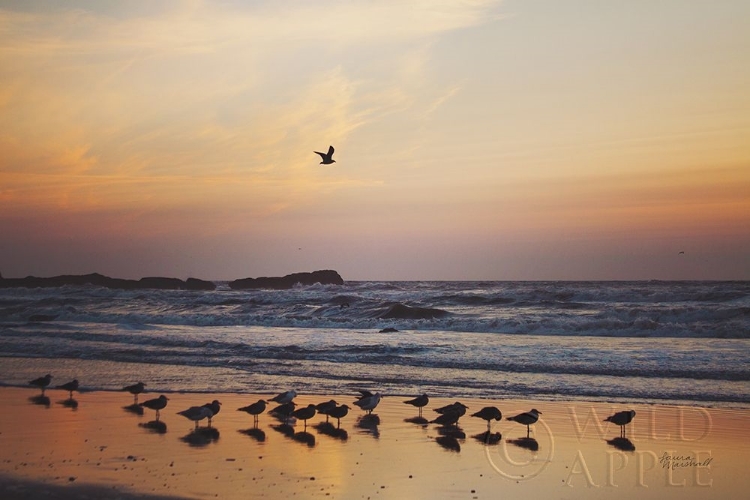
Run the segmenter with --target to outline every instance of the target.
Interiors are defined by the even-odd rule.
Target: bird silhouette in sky
[[[336,161],[332,159],[332,157],[334,153],[334,148],[333,146],[329,146],[328,152],[326,153],[315,151],[313,152],[321,156],[322,160],[319,164],[331,164],[335,162]]]

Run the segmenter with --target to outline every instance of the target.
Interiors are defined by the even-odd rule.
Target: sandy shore
[[[506,498],[635,498],[742,498],[750,487],[748,432],[748,411],[667,406],[550,403],[538,401],[461,399],[470,409],[454,431],[418,422],[416,409],[402,403],[403,397],[384,398],[376,410],[379,425],[361,418],[364,413],[355,407],[341,423],[341,432],[319,425],[325,419],[315,416],[304,433],[302,421],[289,428],[264,413],[256,430],[251,417],[236,409],[268,395],[205,394],[172,394],[158,427],[150,410],[140,415],[124,409],[133,401],[128,393],[92,392],[74,395],[78,407],[63,404],[68,394],[49,390],[50,407],[30,399],[39,393],[31,389],[1,388],[4,410],[0,415],[0,498],[262,498]],[[506,417],[535,407],[544,414],[526,440],[526,428],[508,420],[493,423],[491,443],[487,445],[486,422],[468,415],[488,405],[498,406]],[[190,406],[203,404],[215,398],[224,403],[210,431],[193,432],[193,423],[175,413]],[[619,428],[602,420],[613,412],[628,408],[638,412],[624,440],[619,439]],[[327,401],[330,397],[301,395],[295,400],[302,405]],[[436,416],[432,409],[454,401],[434,399],[424,411],[427,419]],[[353,395],[332,397],[351,406]]]

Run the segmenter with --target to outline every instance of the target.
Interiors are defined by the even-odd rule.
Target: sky
[[[218,1],[178,0],[0,1],[0,272],[5,278],[98,272],[113,277],[171,276],[223,280],[335,268],[345,280],[557,280],[750,279],[750,3],[745,0],[518,0]],[[333,165],[320,165],[319,152],[331,145],[336,148]]]

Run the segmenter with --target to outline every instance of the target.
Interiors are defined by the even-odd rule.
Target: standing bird
[[[38,378],[33,380],[28,383],[31,385],[40,388],[42,392],[41,395],[44,396],[45,390],[51,382],[52,377],[49,373],[43,377]]]
[[[340,419],[345,417],[347,415],[350,408],[346,404],[338,406],[328,411],[330,416],[337,419],[337,428],[341,427],[340,426]]]
[[[502,415],[501,411],[497,408],[493,406],[489,406],[483,408],[479,411],[471,415],[473,417],[477,417],[483,419],[487,421],[488,432],[490,431],[491,425],[492,420],[500,421],[502,419]]]
[[[310,404],[306,407],[295,410],[292,414],[293,417],[300,419],[304,421],[304,428],[306,431],[307,420],[313,417],[316,413],[316,404]]]
[[[604,421],[608,421],[616,425],[620,426],[621,437],[625,437],[625,426],[630,423],[633,419],[636,413],[634,410],[629,410],[627,411],[621,411],[614,414],[606,418]]]
[[[530,433],[530,428],[529,426],[537,422],[540,414],[542,413],[537,410],[533,409],[528,412],[522,413],[512,417],[508,417],[507,420],[514,421],[520,424],[527,426],[527,438]]]
[[[441,414],[453,413],[457,413],[459,417],[464,415],[468,407],[462,403],[456,402],[449,405],[444,406],[436,409],[434,411]]]
[[[376,408],[380,401],[382,396],[378,393],[374,393],[376,394],[364,395],[359,399],[354,402],[354,406],[355,405],[368,412],[368,414],[372,414],[372,411]]]
[[[322,160],[319,164],[331,164],[335,162],[332,158],[334,151],[334,147],[330,145],[327,153],[323,153],[316,151],[313,152],[321,156]]]
[[[203,407],[208,408],[212,413],[208,418],[208,426],[210,427],[212,423],[212,418],[220,412],[221,408],[221,404],[218,400],[214,400],[210,403],[204,404]]]
[[[74,380],[58,386],[55,388],[65,390],[69,392],[69,399],[73,399],[72,392],[78,390],[79,384],[78,380],[74,378]]]
[[[286,423],[291,416],[294,411],[295,411],[296,403],[290,402],[277,406],[268,412],[281,420]]]
[[[419,416],[422,417],[423,407],[429,403],[429,398],[426,393],[422,395],[410,400],[404,401],[405,404],[409,404],[418,408]]]
[[[292,402],[297,395],[296,391],[293,389],[282,393],[270,399],[270,400],[278,403],[282,405]]]
[[[177,413],[183,416],[188,419],[195,422],[195,428],[197,429],[200,420],[206,418],[210,419],[213,415],[213,413],[209,407],[205,406],[194,406],[184,410]]]
[[[337,406],[337,402],[333,399],[316,405],[316,409],[317,413],[321,414],[326,416],[326,422],[330,421],[329,420],[329,411]]]
[[[461,416],[457,411],[448,411],[448,412],[441,414],[429,423],[434,423],[440,425],[444,427],[448,427],[452,425],[456,425]]]
[[[155,410],[156,414],[156,421],[158,421],[160,416],[160,411],[166,407],[168,400],[167,396],[161,395],[157,398],[148,400],[143,402],[138,405],[144,407]]]
[[[123,388],[122,390],[131,393],[134,397],[134,405],[138,405],[138,395],[144,391],[145,385],[143,382],[137,382],[136,384],[130,385]]]
[[[265,411],[267,403],[266,401],[261,399],[256,402],[252,404],[238,409],[238,411],[243,411],[254,416],[254,424],[258,424],[259,415]]]

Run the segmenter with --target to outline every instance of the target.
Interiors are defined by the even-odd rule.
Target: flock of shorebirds
[[[347,416],[351,407],[345,404],[340,405],[334,400],[297,408],[297,404],[293,401],[297,394],[296,390],[289,390],[266,400],[260,399],[256,402],[238,409],[253,416],[255,426],[257,426],[260,415],[265,412],[270,402],[278,404],[267,412],[287,424],[291,419],[302,420],[306,430],[308,421],[317,414],[325,416],[327,423],[329,418],[335,418],[339,429],[341,419]],[[417,418],[425,423],[433,423],[445,427],[457,426],[460,418],[466,414],[468,407],[459,401],[433,410],[439,415],[430,421],[422,417],[423,408],[429,404],[429,398],[426,393],[404,402],[417,408],[419,413]],[[121,388],[134,396],[133,407],[155,410],[155,419],[159,421],[160,413],[167,405],[169,398],[164,395],[138,403],[138,396],[146,390],[143,381]],[[200,421],[207,420],[210,427],[213,418],[221,409],[221,402],[214,400],[201,406],[193,406],[177,413],[194,422],[197,430]],[[352,403],[370,415],[382,400],[381,394],[360,389],[360,396]],[[502,421],[502,412],[496,406],[488,406],[470,415],[487,421],[487,435],[489,438],[492,421]],[[634,410],[619,411],[604,420],[619,426],[621,438],[625,438],[625,426],[631,422],[636,414]],[[536,409],[505,418],[527,427],[527,439],[530,432],[530,426],[536,423],[542,413]],[[48,374],[29,382],[33,386],[40,388],[43,396],[51,382],[52,376]],[[69,392],[72,401],[72,392],[78,390],[79,384],[77,380],[54,387]]]

